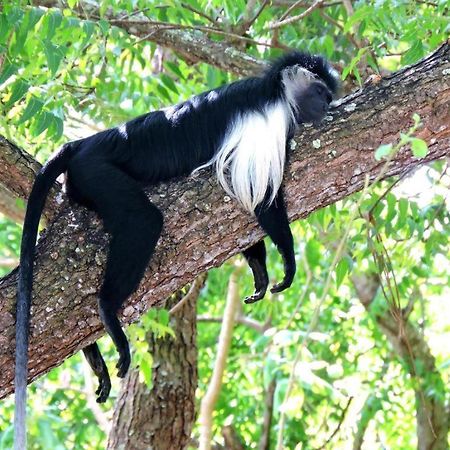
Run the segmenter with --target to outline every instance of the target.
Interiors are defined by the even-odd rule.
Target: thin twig
[[[203,12],[185,3],[181,3],[181,5],[183,8],[188,10],[204,18],[210,22],[214,24],[217,24],[217,20]]]
[[[193,297],[197,297],[204,284],[206,279],[207,274],[206,272],[199,275],[192,283],[186,295],[175,305],[170,309],[169,314],[174,314],[182,308],[184,304],[190,301]]]
[[[271,1],[272,0],[264,0],[260,7],[253,17],[253,18],[246,22],[246,29],[250,28],[250,27],[258,18],[261,14],[265,8]]]
[[[324,3],[324,0],[318,0],[312,4],[309,8],[302,13],[298,15],[290,17],[284,20],[281,20],[272,24],[270,24],[267,28],[267,30],[273,30],[279,28],[283,26],[288,25],[303,19],[304,18],[310,14]]]
[[[355,397],[351,396],[348,399],[346,406],[344,408],[341,413],[341,416],[338,423],[336,428],[335,429],[327,439],[324,443],[324,444],[317,448],[316,450],[321,450],[329,447],[328,446],[328,445],[334,437],[339,431],[342,425],[347,413],[351,403]]]

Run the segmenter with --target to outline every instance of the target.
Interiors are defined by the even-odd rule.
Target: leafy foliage
[[[299,272],[291,289],[252,306],[243,306],[242,314],[264,326],[263,332],[240,322],[236,327],[225,380],[215,412],[215,435],[218,442],[223,426],[231,423],[248,448],[257,448],[261,436],[266,390],[275,381],[272,435],[273,448],[281,412],[288,418],[283,435],[284,448],[347,448],[357,430],[365,432],[365,442],[371,447],[412,449],[417,446],[414,390],[443,403],[448,396],[444,385],[449,383],[449,232],[448,193],[450,177],[443,161],[415,173],[410,181],[378,184],[369,190],[321,210],[294,225]],[[233,76],[205,63],[194,63],[152,42],[151,25],[184,32],[193,40],[200,33],[259,58],[269,58],[290,47],[325,54],[341,68],[346,90],[362,83],[369,74],[386,73],[414,63],[449,37],[448,1],[411,2],[386,0],[324,3],[300,19],[275,28],[287,9],[286,2],[246,2],[242,0],[140,0],[102,1],[92,10],[85,2],[70,0],[60,9],[6,0],[0,7],[0,133],[33,152],[42,162],[63,141],[81,137],[153,109],[172,104],[196,93],[230,81]],[[33,384],[30,395],[30,448],[104,448],[106,437],[88,403],[93,393],[85,386],[90,376],[77,355]],[[422,361],[402,359],[390,345],[376,321],[381,313],[410,309],[408,319],[426,339],[436,360],[437,371],[427,372]],[[152,360],[145,341],[146,332],[170,333],[167,313],[152,311],[131,331],[144,382],[151,380]],[[231,265],[211,271],[199,303],[199,316],[221,317]],[[210,375],[220,325],[209,321],[199,323],[199,399],[204,395]],[[21,229],[0,215],[0,262],[17,258]],[[395,142],[380,147],[374,156],[382,162],[403,145],[409,145],[415,157],[425,157],[427,144],[413,135],[420,125],[416,117],[415,128]],[[379,289],[368,311],[364,309],[354,285],[354,275],[380,276],[386,293]],[[12,448],[12,399],[0,404],[0,449]],[[271,281],[282,278],[282,265],[273,247],[268,251]],[[130,20],[150,21],[148,35],[135,35],[124,25]],[[249,293],[253,282],[248,272],[239,279],[242,298]],[[320,298],[325,298],[316,327],[309,331]],[[99,412],[110,419],[113,403],[111,399]],[[346,233],[345,245],[334,266],[337,246]],[[298,364],[293,364],[305,337],[309,337]],[[303,4],[286,15],[291,18],[306,11]],[[116,358],[107,338],[100,344],[111,352],[107,360]],[[285,402],[291,372],[295,374],[293,388]],[[350,221],[355,204],[359,204],[358,216]],[[12,266],[6,264],[0,268],[4,273]],[[334,283],[326,285],[330,274]]]

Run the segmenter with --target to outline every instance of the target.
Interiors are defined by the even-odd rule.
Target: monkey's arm
[[[245,298],[244,302],[248,304],[262,299],[266,293],[269,281],[266,264],[266,251],[264,241],[262,240],[242,252],[248,263],[253,273],[255,290],[254,294]]]
[[[285,275],[282,281],[276,284],[271,288],[271,292],[275,293],[283,291],[291,285],[296,271],[293,237],[289,225],[286,208],[284,201],[282,189],[280,189],[270,207],[265,206],[265,201],[256,208],[255,213],[259,223],[264,230],[275,244],[283,259]]]

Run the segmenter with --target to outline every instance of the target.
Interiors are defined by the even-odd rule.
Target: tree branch
[[[41,168],[41,164],[34,160],[32,156],[15,145],[2,136],[0,136],[0,212],[17,221],[22,221],[25,212],[17,205],[17,199],[27,199],[36,175]],[[56,185],[48,199],[44,215],[48,220],[52,217],[58,206],[59,201],[56,195],[61,187]]]
[[[226,71],[245,76],[256,72],[264,68],[266,63],[238,50],[225,42],[220,42],[209,39],[204,32],[197,30],[170,29],[166,26],[160,26],[140,12],[136,12],[130,20],[128,12],[121,13],[114,15],[108,10],[103,17],[128,33],[141,39],[150,41],[171,49],[188,62],[193,63],[201,61]],[[82,19],[95,20],[101,16],[99,8],[92,3],[80,0],[72,10]],[[33,5],[51,8],[64,8],[62,0],[36,0]],[[178,27],[177,23],[173,25],[174,29]]]
[[[400,151],[393,160],[385,177],[401,174],[425,163],[450,155],[450,46],[446,44],[422,61],[343,99],[318,129],[304,127],[295,138],[295,147],[291,152],[284,182],[290,221],[305,217],[313,211],[337,201],[361,189],[366,177],[375,178],[382,164],[374,159],[374,151],[380,144],[393,141],[412,124],[411,116],[416,111],[421,117],[424,124],[417,135],[429,144],[429,154],[423,159],[414,158],[408,148]],[[30,381],[60,364],[63,360],[103,334],[103,328],[97,314],[96,295],[101,283],[107,239],[95,214],[80,207],[71,207],[65,202],[56,214],[56,219],[42,236],[37,247],[35,268],[30,355]],[[205,171],[201,176],[174,181],[151,188],[147,193],[152,201],[164,211],[165,223],[164,232],[151,263],[137,292],[129,299],[122,316],[124,324],[137,320],[143,312],[192,280],[200,273],[216,266],[259,240],[263,234],[255,221],[224,194],[210,171]],[[17,270],[0,281],[0,364],[2,371],[0,382],[0,398],[12,392],[15,301]],[[13,158],[8,165],[13,171],[15,166]]]
[[[198,421],[200,434],[199,441],[199,446],[200,450],[210,450],[213,436],[213,412],[222,386],[226,363],[231,343],[239,299],[239,285],[238,287],[239,272],[242,271],[242,264],[234,269],[230,277],[228,286],[227,297],[222,323],[217,346],[217,353],[212,374],[205,394],[201,401]]]

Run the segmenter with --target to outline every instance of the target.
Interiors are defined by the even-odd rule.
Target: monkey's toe
[[[116,367],[118,370],[118,374],[116,375],[120,378],[124,378],[129,368],[131,361],[131,356],[129,351],[126,352],[120,355],[119,361]]]

